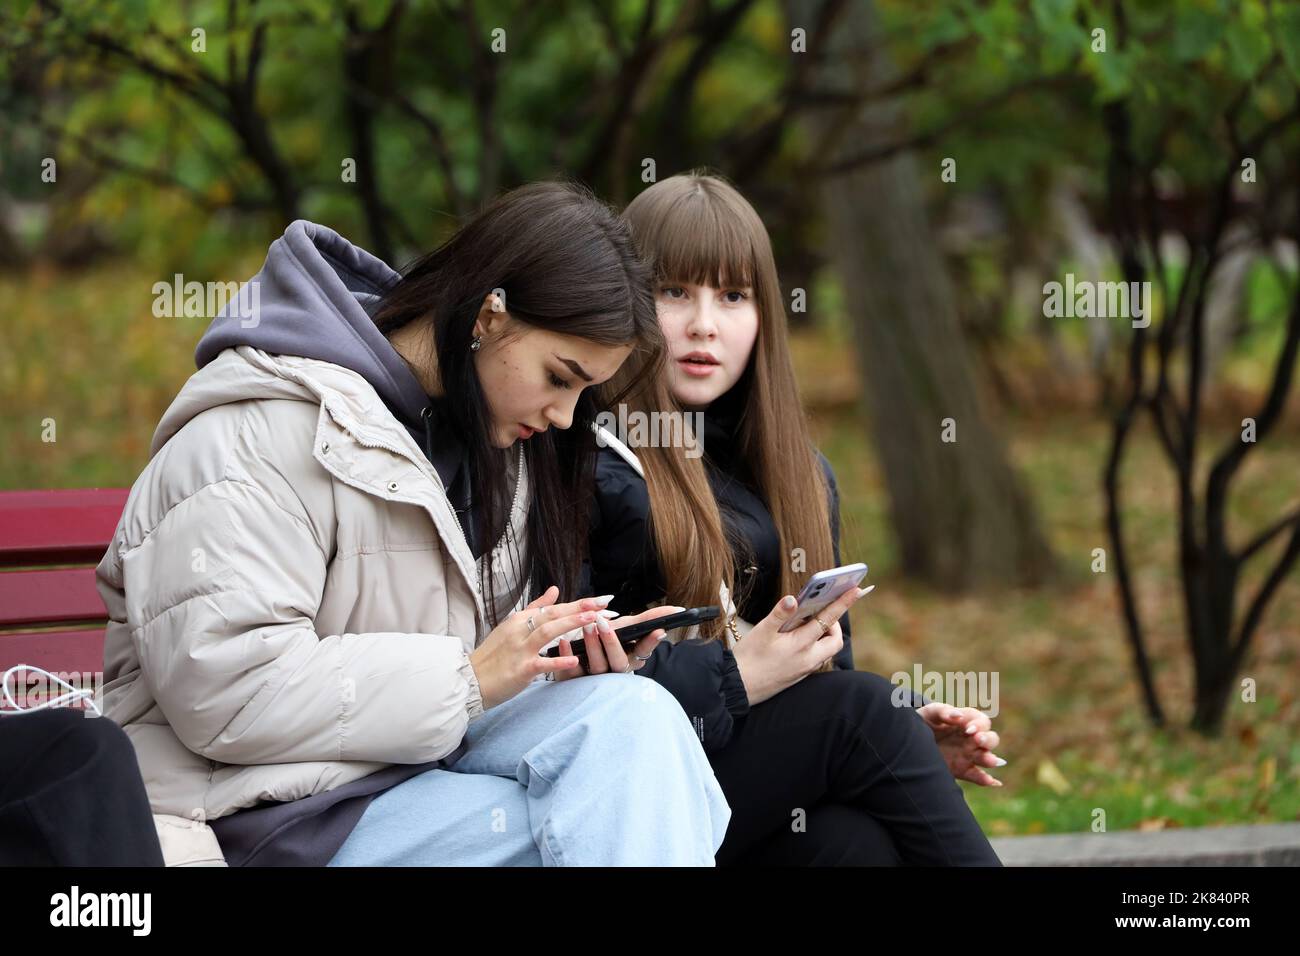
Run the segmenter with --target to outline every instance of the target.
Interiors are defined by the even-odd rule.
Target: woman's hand
[[[586,674],[621,673],[641,669],[666,632],[659,628],[639,640],[631,649],[631,660],[619,641],[616,632],[619,628],[686,610],[677,606],[659,606],[634,616],[620,617],[615,628],[603,616],[583,627],[583,637],[587,660]],[[584,675],[580,667],[556,673],[556,681]],[[562,637],[559,643],[561,655],[570,655],[572,651],[570,640]]]
[[[782,633],[777,629],[794,615],[798,603],[793,596],[787,595],[779,601],[770,614],[752,628],[734,647],[733,651],[751,706],[769,698],[806,677],[843,648],[844,644],[839,619],[868,590],[851,587],[846,593],[793,631]],[[830,624],[824,636],[817,618]]]
[[[991,752],[1001,738],[992,730],[989,716],[974,708],[956,708],[937,702],[932,702],[916,710],[934,732],[936,741],[954,777],[967,780],[983,786],[1002,787],[1003,783],[980,768],[1002,766],[1007,762]]]
[[[540,657],[540,650],[560,635],[600,619],[599,612],[611,598],[588,598],[564,604],[555,604],[560,590],[552,585],[543,595],[501,622],[469,656],[478,681],[485,710],[513,697],[540,674],[549,671],[568,673],[579,667],[579,660],[562,649],[562,657]]]

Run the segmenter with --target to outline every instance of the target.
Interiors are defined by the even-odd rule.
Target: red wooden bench
[[[95,586],[94,569],[107,549],[125,505],[129,489],[74,489],[70,490],[0,492],[0,674],[19,663],[39,666],[54,674],[81,674],[82,685],[94,690],[102,680],[104,630],[108,614]],[[36,686],[53,692],[19,699],[20,705],[25,707],[68,691],[44,679]],[[8,683],[16,697],[27,689],[31,674],[19,672]],[[72,702],[72,706],[86,706],[84,699]],[[12,709],[1,695],[0,705]]]

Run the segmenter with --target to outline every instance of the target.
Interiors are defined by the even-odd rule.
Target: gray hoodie
[[[422,428],[421,413],[430,401],[409,367],[375,326],[366,309],[399,274],[391,267],[323,225],[297,219],[270,245],[264,266],[249,282],[257,287],[256,297],[249,295],[249,303],[258,308],[228,308],[212,322],[196,347],[195,361],[201,369],[224,349],[246,344],[274,354],[290,354],[332,362],[360,373],[408,428]]]
[[[466,449],[447,419],[445,403],[428,395],[406,362],[375,325],[370,315],[382,292],[400,276],[393,268],[327,227],[307,220],[295,220],[269,248],[265,262],[243,293],[215,318],[196,346],[195,361],[200,370],[225,349],[245,344],[273,354],[288,354],[331,362],[362,374],[433,463],[470,539],[471,550],[476,557],[481,553],[480,528],[471,510]]]

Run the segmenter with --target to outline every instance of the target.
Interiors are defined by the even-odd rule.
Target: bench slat
[[[39,666],[53,673],[66,672],[97,673],[102,671],[104,666],[104,628],[81,630],[36,632],[21,632],[0,634],[0,673],[19,663]]]
[[[16,571],[0,573],[0,628],[55,624],[78,621],[103,621],[108,615],[95,585],[95,570],[90,568],[38,571]]]
[[[36,693],[25,699],[20,699],[18,708],[10,707],[5,699],[0,696],[0,718],[5,718],[21,716],[21,711],[33,711],[39,708],[42,704],[57,698],[64,698],[69,692],[66,688],[59,686],[54,693]],[[84,697],[66,699],[56,706],[61,709],[66,708],[85,712],[87,717],[92,716],[92,709]],[[85,688],[95,693],[97,687],[87,684]],[[10,692],[14,692],[12,680]]]
[[[0,567],[49,564],[99,563],[115,531],[129,494],[129,489],[63,489],[57,490],[0,492]]]

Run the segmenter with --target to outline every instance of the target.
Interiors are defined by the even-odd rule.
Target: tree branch
[[[1263,531],[1256,535],[1239,553],[1237,557],[1239,562],[1245,563],[1259,551],[1264,548],[1276,537],[1293,525],[1300,526],[1300,508],[1285,516]]]
[[[125,174],[161,187],[178,189],[185,193],[200,207],[209,211],[232,208],[250,211],[259,211],[270,207],[271,203],[266,199],[247,195],[237,194],[225,202],[214,202],[201,188],[185,182],[169,171],[158,167],[150,167],[128,161],[112,155],[99,147],[89,138],[55,126],[41,119],[38,115],[29,114],[26,120],[56,140],[66,139],[74,143],[82,155],[99,168],[107,171]]]
[[[780,95],[780,104],[776,113],[755,129],[742,133],[748,123],[738,123],[724,140],[737,142],[732,163],[732,178],[742,189],[779,149],[782,133],[798,111],[803,108],[807,97],[813,94],[809,87],[810,81],[824,61],[829,44],[820,42],[821,38],[829,36],[835,23],[844,10],[846,0],[825,0],[818,12],[810,35],[818,42],[813,42],[806,53],[794,57],[791,73]]]
[[[1255,631],[1262,620],[1266,607],[1282,581],[1300,558],[1300,523],[1295,523],[1288,545],[1270,574],[1248,606],[1248,610],[1243,620],[1238,639],[1232,650],[1232,665],[1234,673]]]
[[[1164,718],[1148,657],[1124,540],[1119,471],[1127,438],[1144,392],[1146,327],[1134,328],[1129,346],[1128,367],[1129,395],[1114,419],[1111,445],[1103,475],[1103,484],[1106,496],[1106,524],[1115,558],[1117,581],[1128,639],[1147,712],[1155,725],[1163,726]],[[1139,251],[1140,235],[1134,219],[1133,181],[1137,165],[1132,145],[1131,120],[1126,102],[1120,101],[1103,107],[1103,126],[1109,145],[1106,173],[1106,193],[1112,222],[1118,236],[1122,274],[1126,281],[1142,281],[1143,272]]]
[[[426,132],[432,143],[436,159],[441,169],[446,186],[447,195],[457,216],[462,218],[470,212],[470,206],[456,179],[453,158],[443,130],[435,119],[422,111],[404,94],[396,90],[392,92],[391,100],[399,109],[413,120]]]
[[[1063,85],[1071,78],[1058,76],[1043,78],[1031,78],[1015,83],[996,93],[972,103],[957,106],[948,119],[932,128],[895,142],[881,145],[823,166],[814,168],[813,173],[823,176],[837,176],[853,171],[859,167],[891,158],[899,153],[927,147],[986,112],[999,106],[1026,91]]]
[[[479,141],[479,179],[477,192],[480,198],[489,197],[497,191],[501,164],[501,144],[495,116],[497,88],[497,67],[494,54],[485,49],[473,0],[464,0],[457,9],[466,33],[472,64],[471,91]]]
[[[225,86],[213,76],[196,67],[191,76],[169,68],[143,55],[131,50],[110,36],[93,30],[78,36],[92,47],[129,63],[145,74],[166,82],[217,115],[225,115],[220,98],[225,92]],[[55,0],[38,0],[42,8],[71,24],[73,20]]]
[[[578,178],[589,183],[596,182],[602,166],[617,171],[624,162],[630,133],[640,119],[645,105],[649,79],[666,46],[686,33],[699,6],[698,0],[689,0],[680,7],[676,17],[663,34],[656,36],[653,32],[654,12],[657,4],[652,0],[646,7],[636,40],[629,54],[622,59],[613,85],[614,89],[609,108],[591,140],[585,156],[578,164]],[[616,202],[621,202],[622,179],[615,175],[611,183],[610,198]]]
[[[1207,487],[1211,493],[1226,495],[1227,485],[1248,453],[1272,428],[1284,408],[1286,397],[1290,390],[1297,357],[1300,353],[1300,283],[1297,283],[1290,312],[1283,346],[1274,369],[1269,391],[1262,405],[1253,417],[1255,422],[1255,442],[1247,442],[1237,439],[1228,443],[1215,461],[1207,480]]]

